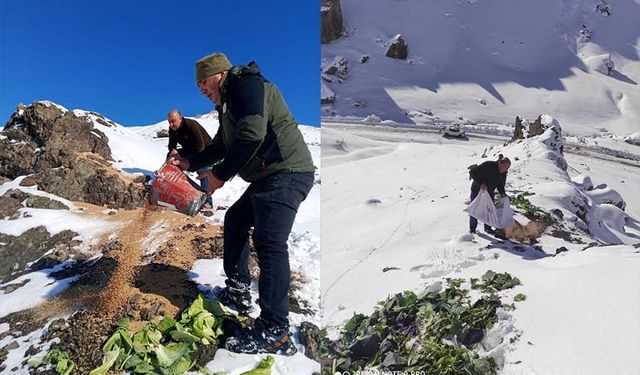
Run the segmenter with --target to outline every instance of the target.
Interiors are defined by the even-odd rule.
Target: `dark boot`
[[[252,301],[248,286],[241,285],[227,279],[227,286],[215,294],[218,300],[224,305],[237,311],[239,314],[246,315],[254,310],[253,308]]]
[[[253,328],[243,330],[237,336],[231,337],[225,342],[225,349],[237,353],[246,353],[250,354],[263,353],[269,353],[289,356],[294,355],[297,351],[292,339],[289,331],[288,326],[274,327],[259,318],[256,320]]]

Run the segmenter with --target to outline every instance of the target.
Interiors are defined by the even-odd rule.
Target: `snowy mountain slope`
[[[146,259],[166,259],[170,267],[198,266],[189,250],[198,251],[197,241],[205,241],[201,246],[202,251],[207,252],[208,247],[207,238],[213,239],[226,210],[246,188],[247,183],[236,177],[213,195],[215,214],[211,217],[200,216],[192,218],[166,211],[155,213],[110,210],[83,203],[71,202],[40,191],[35,187],[18,186],[23,177],[0,185],[0,196],[12,188],[39,196],[45,196],[71,207],[71,211],[39,209],[26,207],[20,209],[21,216],[16,220],[1,220],[0,233],[18,235],[39,225],[45,225],[52,235],[67,229],[81,234],[74,239],[81,242],[78,248],[96,256],[93,261],[99,263],[104,244],[114,240],[121,240],[136,248],[144,248]],[[0,285],[2,300],[0,320],[8,320],[0,326],[0,350],[7,350],[6,355],[0,355],[0,373],[27,373],[27,367],[22,363],[24,354],[31,344],[38,346],[47,332],[46,328],[30,332],[18,330],[13,323],[21,320],[15,316],[32,312],[23,309],[33,308],[38,312],[78,277],[63,278],[51,276],[63,268],[78,266],[71,260],[53,268],[29,273]],[[311,313],[291,313],[291,321],[294,332],[304,320],[319,324],[320,276],[319,272],[320,230],[320,174],[316,172],[316,182],[308,198],[301,206],[289,241],[291,269],[301,274],[300,288],[295,294],[295,299],[304,303]],[[93,126],[105,134],[112,152],[114,167],[129,175],[143,174],[150,175],[162,165],[166,156],[168,138],[155,138],[157,130],[169,128],[166,121],[144,127],[126,127],[116,123],[95,112],[74,109],[75,116],[88,118]],[[292,373],[310,374],[319,370],[319,364],[303,355],[304,347],[299,345],[301,352],[292,358],[277,356],[273,374]],[[239,372],[242,368],[254,365],[264,356],[238,355],[223,355],[222,351],[210,365],[211,368],[223,368],[231,373]],[[316,165],[320,163],[319,128],[301,126]],[[196,118],[211,135],[215,134],[218,124],[214,116],[208,114]],[[201,274],[219,275],[217,263],[205,263],[196,270]],[[71,311],[62,310],[56,313],[59,303],[53,309],[54,317],[44,323],[45,327],[55,318],[70,318]],[[187,279],[188,267],[181,275],[167,274],[168,282],[173,277]],[[203,292],[212,287],[207,280],[200,287]],[[296,343],[301,342],[296,332]],[[110,324],[105,324],[102,328],[108,329]],[[257,286],[253,297],[257,298]],[[63,107],[50,102],[65,111]]]
[[[611,1],[612,12],[608,17],[595,10],[600,1],[593,0],[493,1],[436,1],[368,2],[360,0],[343,0],[341,4],[345,25],[346,36],[322,47],[323,66],[328,67],[338,55],[348,60],[348,75],[346,79],[329,74],[323,74],[327,88],[336,94],[336,104],[324,105],[323,116],[356,116],[362,118],[375,114],[383,120],[418,124],[435,120],[457,121],[464,120],[493,123],[512,123],[516,115],[534,118],[543,113],[550,113],[562,123],[567,134],[587,135],[597,133],[602,128],[620,135],[629,135],[638,131],[640,94],[638,87],[640,78],[640,4],[638,0]],[[400,60],[386,57],[387,41],[401,33],[408,44],[408,59]],[[600,72],[607,57],[613,62],[615,69],[609,76]],[[364,55],[369,57],[365,64],[360,62]],[[411,112],[424,115],[406,117]]]
[[[634,373],[640,371],[640,363],[633,354],[640,348],[633,338],[640,334],[638,291],[640,229],[637,214],[640,204],[630,184],[638,173],[638,166],[616,167],[615,162],[596,159],[587,155],[565,154],[561,157],[551,130],[540,137],[505,146],[501,140],[473,137],[466,140],[448,139],[438,134],[394,128],[349,125],[323,124],[324,185],[323,198],[323,266],[322,271],[323,321],[333,335],[354,312],[370,314],[377,301],[404,290],[420,291],[447,277],[480,277],[487,269],[509,273],[520,278],[524,284],[512,293],[524,293],[528,298],[513,311],[501,313],[505,321],[488,332],[483,342],[489,354],[500,363],[504,374],[575,374]],[[462,210],[469,196],[467,166],[493,159],[499,153],[509,156],[514,163],[507,179],[507,192],[512,198],[523,192],[536,193],[526,198],[546,212],[559,208],[564,213],[534,244],[505,242],[480,231],[475,235],[468,234],[468,218]],[[618,193],[626,203],[625,211],[597,199],[599,189],[611,194],[620,186]],[[576,216],[576,208],[570,203],[580,199],[586,201],[588,226]],[[587,175],[596,189],[589,190],[578,184]],[[519,213],[515,218],[525,225],[529,220]],[[508,340],[519,334],[520,338],[513,343]],[[566,171],[562,168],[564,159],[568,164]],[[607,244],[628,243],[616,247]]]

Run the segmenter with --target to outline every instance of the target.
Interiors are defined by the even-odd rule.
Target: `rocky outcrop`
[[[28,177],[21,182],[22,187],[36,185],[41,189],[48,192],[73,201],[80,201],[100,205],[105,205],[111,208],[120,208],[131,209],[142,206],[144,198],[144,186],[124,178],[118,171],[114,169],[103,159],[96,155],[88,153],[76,155],[74,159],[68,162],[66,166],[47,170]]]
[[[168,129],[160,129],[156,134],[156,138],[165,138],[169,137],[169,133]]]
[[[40,226],[26,231],[19,236],[13,236],[0,233],[0,284],[8,280],[14,278],[22,272],[28,264],[36,260],[51,249],[59,246],[68,249],[79,244],[73,238],[79,235],[71,231],[64,231],[52,236],[45,227]]]
[[[0,140],[0,175],[12,179],[20,175],[36,173],[46,170],[66,165],[77,152],[90,152],[101,156],[107,160],[111,160],[111,151],[108,144],[108,138],[85,118],[77,117],[72,111],[65,111],[59,107],[48,103],[37,102],[17,111],[11,116],[2,133],[6,138]]]
[[[543,134],[546,129],[543,125],[542,122],[542,115],[540,115],[533,123],[529,125],[528,130],[528,137],[532,137],[537,136]]]
[[[542,135],[544,133],[549,129],[553,129],[555,145],[554,146],[558,152],[562,153],[562,139],[561,128],[558,122],[552,117],[542,113],[533,123],[529,123],[526,119],[516,116],[514,133],[511,139],[512,142],[522,139],[530,138]]]
[[[387,58],[388,57],[399,59],[406,59],[408,55],[408,46],[402,34],[398,34],[392,39],[388,41],[388,48],[386,54]]]
[[[7,193],[0,198],[0,219],[11,220],[19,219],[20,215],[19,209],[22,207],[21,201],[12,197]]]
[[[323,79],[327,82],[333,82],[333,78],[332,76],[337,77],[339,82],[347,80],[349,72],[349,64],[347,59],[343,55],[339,55],[334,57],[333,61],[329,63],[325,62],[322,67]]]
[[[42,196],[33,195],[17,189],[11,189],[0,197],[0,219],[5,218],[9,220],[14,220],[20,218],[20,208],[24,206],[31,208],[54,209],[58,210],[62,209],[66,210],[70,209],[66,205],[58,201]]]
[[[514,127],[515,127],[513,136],[512,136],[511,140],[512,142],[519,139],[523,139],[524,137],[524,129],[523,125],[522,120],[519,116],[516,116],[515,123]]]
[[[106,135],[93,126],[94,121],[108,127],[117,125],[96,112],[86,112],[78,116],[72,112],[49,102],[37,102],[25,107],[20,107],[10,118],[2,132],[3,137],[0,141],[0,176],[10,179],[23,175],[30,175],[21,182],[22,187],[36,185],[39,189],[70,200],[86,202],[98,205],[106,205],[112,208],[122,208],[131,209],[142,206],[144,195],[144,186],[140,183],[128,180],[108,163],[112,158]]]
[[[328,43],[337,40],[342,35],[343,29],[343,19],[339,0],[321,0],[321,43]]]

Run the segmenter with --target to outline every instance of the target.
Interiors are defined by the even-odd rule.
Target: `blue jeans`
[[[254,228],[252,238],[257,254],[261,274],[258,282],[259,292],[260,318],[272,326],[288,327],[288,295],[290,280],[290,268],[287,242],[300,204],[307,196],[313,185],[314,177],[313,173],[276,173],[266,177],[260,181],[252,183],[238,200],[227,210],[224,221],[224,268],[227,278],[227,286],[234,287],[242,286],[248,289],[251,281],[248,266],[249,251],[248,240],[250,227]]]
[[[207,191],[208,187],[208,179],[202,179],[201,181],[200,179],[200,184],[203,190],[206,191]],[[197,173],[200,174],[204,173],[209,171],[209,168],[205,168],[207,167],[197,170]],[[208,195],[206,201],[208,204],[212,205],[212,197]]]

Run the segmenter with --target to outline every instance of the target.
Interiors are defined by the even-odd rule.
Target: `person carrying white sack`
[[[486,190],[493,203],[496,188],[503,198],[508,196],[505,191],[505,187],[507,172],[511,165],[511,161],[507,158],[501,155],[497,161],[488,161],[478,165],[472,166],[469,170],[469,175],[472,180],[470,199],[472,203],[482,189]],[[476,218],[470,215],[469,218],[469,230],[471,234],[475,233],[478,221]],[[490,225],[484,223],[485,232],[491,234],[495,233]]]

